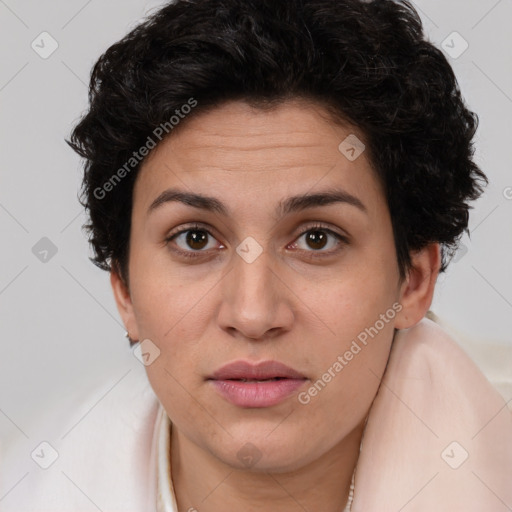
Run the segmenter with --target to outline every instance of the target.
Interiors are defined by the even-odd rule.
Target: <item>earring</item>
[[[133,340],[130,336],[128,332],[125,332],[125,337],[129,340],[130,346],[132,346],[138,342],[138,340]]]

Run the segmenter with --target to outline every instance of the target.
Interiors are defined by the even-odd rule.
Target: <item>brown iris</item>
[[[309,245],[314,249],[321,249],[325,246],[327,235],[321,231],[317,230],[309,232],[306,236],[306,239]]]
[[[208,236],[207,232],[203,230],[192,230],[187,233],[186,240],[187,244],[193,249],[197,249],[198,250],[203,248],[207,244],[207,240]],[[199,244],[201,246],[196,246],[195,244]]]

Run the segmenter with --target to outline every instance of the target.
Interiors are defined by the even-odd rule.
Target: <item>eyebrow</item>
[[[305,210],[311,208],[339,203],[343,203],[354,206],[366,214],[367,210],[361,200],[354,196],[343,190],[330,190],[311,194],[305,194],[290,197],[280,201],[276,209],[278,216],[282,217],[288,214]],[[217,198],[194,193],[184,192],[177,189],[167,189],[158,196],[151,204],[147,212],[148,215],[163,205],[172,202],[178,202],[196,208],[220,214],[225,216],[229,216],[229,209],[220,201]]]

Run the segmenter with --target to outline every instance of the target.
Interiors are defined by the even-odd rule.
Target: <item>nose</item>
[[[253,261],[241,257],[236,252],[233,256],[232,267],[220,284],[222,288],[222,302],[218,314],[219,326],[233,336],[254,341],[267,340],[291,329],[294,319],[291,285],[279,276],[271,260],[271,256],[267,252],[263,252]]]

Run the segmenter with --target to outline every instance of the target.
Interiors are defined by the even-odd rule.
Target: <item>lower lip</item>
[[[268,407],[279,404],[296,391],[305,381],[305,379],[290,379],[292,378],[272,381],[258,381],[246,382],[235,380],[213,380],[211,381],[218,392],[227,400],[237,406],[242,407],[260,407],[258,408]]]

